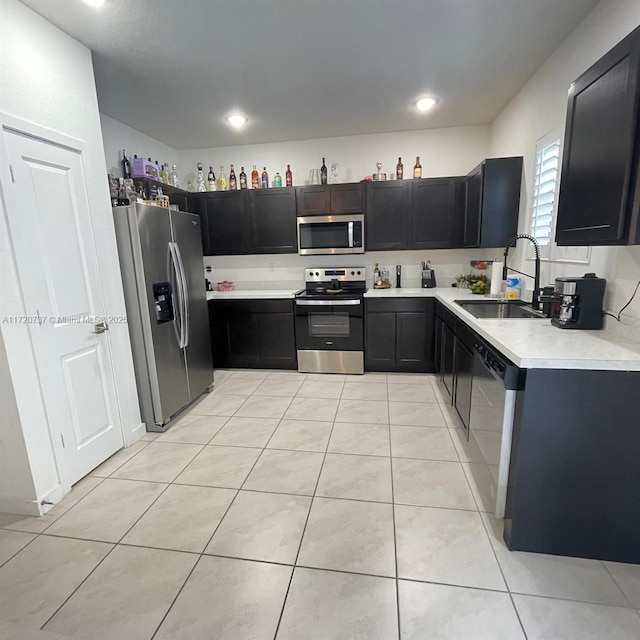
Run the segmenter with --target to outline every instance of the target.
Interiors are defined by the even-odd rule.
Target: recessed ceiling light
[[[420,99],[416,102],[416,106],[419,111],[425,112],[429,110],[434,107],[437,102],[436,98],[426,97]]]
[[[247,123],[247,118],[242,115],[237,114],[227,117],[227,121],[235,128],[240,128]]]
[[[105,0],[82,0],[87,4],[95,8],[101,7],[105,2]]]

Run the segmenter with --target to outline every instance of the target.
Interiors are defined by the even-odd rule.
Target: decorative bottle
[[[206,188],[204,176],[203,171],[203,165],[199,162],[197,165],[197,192],[205,192]]]
[[[287,168],[285,175],[285,182],[287,187],[293,186],[292,185],[292,173],[290,167],[288,163]]]
[[[216,191],[217,189],[215,174],[213,171],[213,169],[211,165],[210,167],[207,178],[208,184],[208,190],[211,191]]]
[[[259,175],[255,164],[254,163],[251,175],[251,179],[252,189],[259,189],[260,187],[259,179]]]
[[[400,180],[403,179],[403,165],[401,157],[398,157],[398,162],[396,166],[396,179]]]
[[[232,190],[237,190],[237,180],[233,164],[230,165],[229,185],[229,189]]]
[[[267,171],[266,166],[262,168],[264,169],[263,170],[261,178],[261,184],[262,188],[269,188],[269,179]]]
[[[328,175],[327,168],[325,163],[325,159],[323,156],[322,161],[322,165],[320,170],[321,178],[321,184],[327,184],[328,182]]]
[[[414,178],[418,179],[422,177],[422,167],[420,163],[420,158],[418,157],[420,156],[416,157],[416,163],[414,167]]]
[[[219,190],[224,191],[228,190],[227,189],[227,181],[224,172],[224,168],[221,164],[219,173],[218,184]]]
[[[241,166],[241,171],[239,175],[239,181],[240,189],[242,190],[247,189],[247,176],[244,170],[244,166]]]
[[[180,184],[177,169],[176,164],[172,165],[171,179],[171,183],[174,187],[179,188]]]

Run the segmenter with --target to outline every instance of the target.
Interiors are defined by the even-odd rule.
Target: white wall
[[[338,182],[358,181],[376,171],[376,161],[383,162],[383,172],[394,173],[398,157],[402,157],[406,176],[411,178],[416,156],[420,156],[424,177],[439,177],[466,174],[487,156],[489,144],[489,127],[484,125],[294,141],[289,142],[181,151],[181,166],[187,168],[186,178],[194,179],[192,169],[199,160],[208,168],[212,164],[217,175],[220,164],[224,165],[228,176],[229,164],[233,163],[238,173],[243,164],[248,172],[254,163],[260,170],[266,165],[271,179],[278,170],[284,178],[287,163],[291,165],[295,185],[302,185],[308,182],[310,168],[320,168],[323,155],[329,170],[333,161],[339,164]],[[303,285],[303,268],[310,266],[369,266],[369,281],[376,261],[394,271],[396,263],[403,265],[403,286],[420,286],[419,263],[428,259],[432,261],[441,284],[450,284],[458,273],[469,273],[469,259],[474,258],[483,259],[489,257],[486,251],[373,252],[358,256],[313,256],[281,255],[238,257],[227,256],[205,258],[205,264],[214,267],[211,281],[234,280],[239,288],[298,288]]]
[[[110,239],[110,249],[99,256],[106,309],[109,315],[125,315],[125,306],[120,279],[117,252],[106,177],[106,170],[90,51],[16,0],[0,0],[0,112],[82,140],[86,143],[83,159],[87,187],[92,203],[92,220],[96,236]],[[14,456],[21,470],[12,477],[12,467],[0,465],[0,493],[6,487],[13,486],[15,500],[23,500],[24,512],[32,512],[42,497],[60,493],[61,484],[51,446],[46,416],[38,390],[39,386],[34,357],[26,325],[0,323],[6,354],[0,350],[0,371],[10,369],[13,394],[5,377],[0,375],[0,402],[16,403],[24,442],[13,436],[7,444],[6,457]],[[130,443],[136,436],[140,421],[129,337],[126,324],[111,326],[109,338],[116,372],[116,385],[121,416],[125,429],[125,441]],[[12,253],[3,201],[0,197],[0,318],[12,315],[24,315],[19,282]],[[17,478],[24,478],[25,471],[32,480],[11,484]],[[28,468],[23,455],[23,447],[27,448]],[[15,426],[16,418],[13,414],[8,424]]]
[[[181,166],[187,179],[193,179],[197,162],[202,162],[207,169],[212,165],[217,176],[220,165],[224,165],[228,178],[229,164],[233,163],[238,174],[242,165],[249,175],[254,163],[260,172],[266,165],[271,181],[277,170],[282,175],[283,181],[287,163],[291,165],[295,185],[303,185],[308,182],[310,169],[321,167],[323,156],[329,169],[334,161],[339,165],[338,182],[355,182],[375,172],[378,160],[383,163],[382,171],[388,174],[394,173],[398,157],[402,157],[406,177],[411,177],[416,156],[420,156],[424,177],[439,177],[465,174],[486,157],[489,146],[489,125],[476,125],[464,127],[459,127],[305,140],[276,143],[185,150],[180,153]]]
[[[105,157],[108,171],[117,177],[121,177],[121,159],[122,150],[126,149],[129,158],[133,158],[134,154],[146,158],[150,157],[160,163],[176,164],[179,174],[181,169],[179,159],[179,152],[175,149],[131,127],[100,112],[100,121],[102,129]]]
[[[564,127],[567,103],[567,93],[571,82],[623,38],[640,23],[640,2],[636,0],[602,0],[552,55],[498,116],[491,127],[490,155],[523,155],[525,159],[525,178],[520,219],[520,232],[528,232],[529,210],[532,192],[532,182],[536,141],[558,126]],[[552,282],[555,277],[565,275],[581,275],[588,271],[594,271],[608,280],[605,304],[608,309],[618,311],[629,298],[640,276],[640,248],[593,247],[590,265],[543,264],[543,284]],[[640,338],[640,295],[625,313],[626,318],[622,326],[608,319],[607,328]],[[532,270],[531,263],[523,260],[524,250],[519,250],[518,257],[523,271]]]

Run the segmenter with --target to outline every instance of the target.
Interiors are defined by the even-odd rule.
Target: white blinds
[[[536,157],[532,204],[530,233],[542,246],[550,245],[554,229],[555,212],[559,175],[560,141],[557,140],[544,146],[537,151]]]

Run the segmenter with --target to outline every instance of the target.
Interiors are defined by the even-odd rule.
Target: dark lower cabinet
[[[446,324],[444,324],[442,335],[442,350],[441,371],[440,371],[442,382],[447,393],[451,399],[453,399],[455,390],[455,349],[456,345],[455,340],[455,332]]]
[[[457,413],[464,426],[465,431],[469,432],[469,428],[471,404],[472,384],[474,356],[472,351],[464,344],[464,342],[456,337],[454,361],[455,382],[454,405]]]
[[[370,371],[431,372],[435,371],[433,359],[434,335],[434,309],[435,301],[431,298],[407,298],[403,299],[365,299],[365,369]]]
[[[291,300],[218,300],[209,302],[213,357],[214,367],[249,368],[270,368],[293,369],[297,367],[294,326],[293,305]]]

